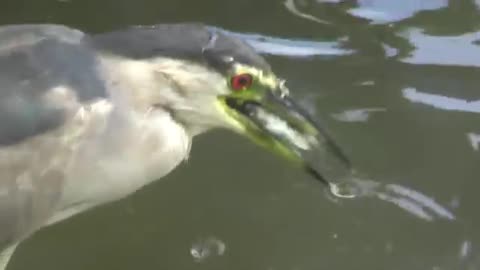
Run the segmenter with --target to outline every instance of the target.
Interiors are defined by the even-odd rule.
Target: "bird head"
[[[140,59],[148,62],[153,75],[146,76],[154,79],[154,83],[149,82],[150,92],[148,102],[171,112],[174,119],[183,125],[192,136],[212,128],[220,127],[230,129],[241,135],[302,167],[319,180],[326,184],[335,192],[332,182],[350,173],[350,163],[343,153],[326,131],[315,118],[295,102],[285,80],[276,75],[263,57],[256,53],[254,49],[241,40],[219,29],[193,24],[173,24],[135,28],[122,32],[98,36],[95,40],[97,48],[107,48],[110,53],[127,56],[131,59]]]

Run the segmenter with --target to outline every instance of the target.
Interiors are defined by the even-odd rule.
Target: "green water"
[[[196,138],[190,160],[164,179],[125,200],[96,209],[44,230],[22,244],[12,262],[10,270],[37,269],[105,270],[138,269],[319,270],[392,269],[407,270],[480,269],[480,225],[479,200],[480,153],[475,142],[480,135],[480,2],[472,0],[316,0],[236,0],[57,0],[1,0],[0,23],[62,23],[91,32],[106,31],[130,25],[191,21],[203,22],[239,33],[260,34],[271,38],[259,39],[252,35],[244,36],[263,48],[277,73],[288,80],[288,84],[299,100],[320,118],[352,160],[357,170],[372,179],[362,184],[369,190],[368,196],[353,200],[334,200],[325,193],[322,187],[308,176],[245,140],[227,132],[215,132]]]

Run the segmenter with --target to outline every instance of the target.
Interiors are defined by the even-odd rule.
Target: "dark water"
[[[42,231],[22,245],[13,260],[10,270],[31,269],[225,269],[234,270],[403,269],[407,270],[480,269],[480,214],[478,210],[480,181],[480,1],[468,0],[269,0],[202,0],[101,0],[1,0],[0,23],[52,22],[66,24],[91,32],[105,31],[131,25],[189,21],[203,22],[243,34],[260,51],[264,52],[278,74],[286,78],[297,97],[320,117],[353,161],[356,168],[372,180],[363,184],[369,191],[368,196],[353,200],[339,201],[327,196],[320,185],[304,174],[246,141],[226,132],[215,132],[196,139],[190,161],[163,180],[123,201],[99,208]]]

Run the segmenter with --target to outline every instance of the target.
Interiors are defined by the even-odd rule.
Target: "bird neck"
[[[191,137],[195,136],[217,126],[221,121],[215,105],[217,93],[224,82],[222,76],[213,74],[204,68],[193,65],[186,66],[185,63],[170,59],[158,59],[150,61],[128,59],[117,56],[106,56],[100,58],[103,73],[111,87],[106,87],[111,90],[110,94],[115,103],[131,108],[137,112],[144,113],[156,109],[160,109],[169,113],[175,121],[182,125]]]

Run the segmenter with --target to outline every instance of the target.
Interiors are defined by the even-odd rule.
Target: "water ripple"
[[[325,42],[308,40],[296,39],[279,38],[256,33],[244,33],[232,32],[222,29],[218,29],[222,32],[242,39],[255,49],[258,53],[265,54],[283,56],[299,58],[303,57],[322,56],[339,56],[353,54],[353,50],[341,48],[340,42]]]

